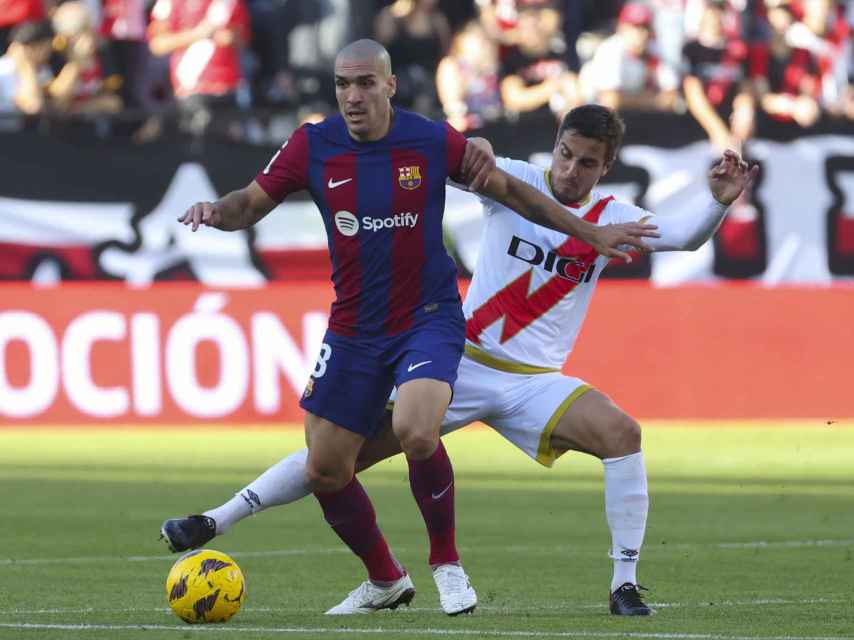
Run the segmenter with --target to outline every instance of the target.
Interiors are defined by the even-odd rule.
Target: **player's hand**
[[[194,233],[201,226],[219,227],[222,221],[222,216],[218,209],[218,203],[214,202],[200,202],[193,205],[180,217],[176,220],[185,225],[191,225],[191,229]]]
[[[461,169],[465,181],[470,191],[477,192],[486,186],[489,177],[496,166],[494,151],[489,141],[484,138],[473,137],[468,139],[468,143],[465,148]]]
[[[720,161],[710,169],[708,178],[709,186],[713,196],[720,203],[728,206],[753,182],[758,174],[759,168],[756,164],[751,169],[736,151],[729,149],[724,152]]]
[[[651,252],[651,248],[643,242],[643,238],[648,237],[656,238],[661,236],[656,230],[657,226],[652,224],[635,222],[597,226],[593,228],[594,238],[587,241],[599,254],[609,258],[617,258],[629,263],[633,262],[629,252],[619,249],[628,246],[633,247],[644,253]]]

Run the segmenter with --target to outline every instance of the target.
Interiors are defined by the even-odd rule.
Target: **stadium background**
[[[713,107],[727,117],[727,101],[715,102],[714,95],[753,94],[753,124],[723,136],[762,168],[750,196],[736,203],[715,239],[696,252],[656,255],[610,266],[578,349],[566,368],[605,388],[620,389],[618,399],[640,418],[836,418],[854,416],[845,374],[854,349],[848,311],[854,267],[854,92],[850,83],[852,3],[771,1],[541,2],[414,2],[374,3],[218,0],[205,4],[234,16],[234,58],[215,71],[231,83],[216,96],[202,79],[192,88],[168,77],[168,56],[155,56],[149,49],[162,29],[177,29],[162,12],[173,5],[123,1],[47,3],[4,0],[6,19],[49,18],[55,33],[49,68],[60,78],[75,59],[75,44],[91,37],[98,63],[66,100],[46,90],[43,108],[28,114],[7,102],[0,118],[0,272],[3,294],[0,340],[0,413],[9,424],[256,422],[299,421],[296,403],[319,345],[330,295],[325,234],[313,203],[304,195],[290,200],[248,232],[190,234],[173,222],[186,206],[244,185],[294,127],[334,111],[329,70],[335,50],[351,38],[373,35],[389,44],[402,85],[397,102],[491,139],[496,151],[547,165],[557,119],[583,99],[617,100],[629,128],[624,148],[604,183],[613,194],[665,215],[694,207],[706,189],[704,175],[722,144],[721,133],[699,116],[696,104],[659,70],[665,66],[685,82],[699,77]],[[446,220],[447,242],[459,265],[463,288],[476,260],[481,221],[478,199],[449,187]],[[608,63],[628,68],[640,60],[645,77],[624,73],[607,91],[588,79]],[[810,118],[766,105],[769,94],[810,102],[820,109]],[[716,65],[691,53],[717,23],[722,56]],[[195,313],[210,315],[209,333],[187,341],[181,329]],[[644,49],[615,59],[612,51],[642,32],[647,39]],[[129,47],[145,62],[120,67]],[[629,344],[633,366],[616,367]],[[14,23],[0,34],[14,41]],[[780,394],[781,386],[798,388],[797,394]]]
[[[0,492],[8,510],[0,529],[0,563],[17,592],[0,588],[0,637],[96,637],[165,625],[159,583],[170,563],[149,542],[161,518],[215,503],[300,442],[298,399],[317,354],[332,294],[322,226],[311,202],[297,197],[247,233],[189,232],[174,222],[187,205],[244,185],[297,125],[334,110],[329,73],[336,48],[354,37],[373,35],[383,10],[399,22],[418,6],[445,17],[452,34],[477,21],[491,38],[499,61],[520,15],[530,12],[552,25],[547,65],[573,77],[620,26],[623,2],[395,2],[260,0],[247,2],[252,27],[229,102],[195,102],[173,97],[164,60],[147,55],[145,27],[122,39],[109,29],[112,12],[135,11],[147,22],[152,3],[91,1],[87,26],[104,43],[127,42],[147,59],[142,75],[120,68],[121,84],[96,80],[72,100],[55,100],[33,115],[0,108]],[[755,125],[743,148],[762,167],[758,184],[712,241],[695,253],[651,256],[606,271],[568,370],[601,387],[644,423],[654,500],[647,569],[665,606],[652,638],[718,632],[718,637],[849,636],[854,623],[845,604],[851,555],[851,363],[854,359],[854,127],[850,85],[852,3],[734,1],[726,4],[729,38],[760,50],[769,42],[768,12],[784,5],[797,26],[817,4],[832,8],[823,37],[798,41],[816,61],[803,67],[818,80],[812,89],[788,89],[813,99],[820,109],[808,123],[756,106]],[[493,634],[563,634],[568,614],[590,638],[622,633],[599,619],[603,535],[599,470],[578,459],[547,477],[482,431],[449,439],[458,474],[462,534],[476,550],[470,566],[488,587],[480,621]],[[303,504],[281,518],[259,519],[225,543],[251,577],[253,606],[232,624],[269,625],[269,611],[288,636],[316,637],[327,622],[300,616],[351,587],[352,571],[323,565],[335,587],[321,584],[313,568],[338,542],[320,533],[316,514]],[[693,206],[717,147],[678,93],[668,105],[620,108],[629,126],[625,146],[604,188],[663,215]],[[511,68],[497,66],[462,122],[453,107],[447,113],[467,134],[488,136],[499,153],[547,164],[557,116],[581,96],[565,96],[526,110],[507,105],[499,87]],[[365,480],[392,537],[420,536],[399,466],[388,465]],[[458,262],[464,291],[478,248],[480,204],[465,192],[451,189],[446,214],[448,244]],[[659,43],[672,52],[689,40],[705,1],[650,0],[656,35],[685,34],[680,43]],[[409,57],[407,104],[439,118],[447,107],[431,90],[439,60]],[[533,541],[513,553],[543,581],[522,587],[490,569],[506,543],[497,532]],[[38,18],[55,10],[36,1],[0,0],[0,36],[11,37],[9,17]],[[571,489],[572,531],[551,518],[558,482]],[[51,70],[61,72],[73,28],[59,23]],[[573,557],[574,582],[567,585],[543,549]],[[569,610],[542,608],[542,591],[568,593]],[[90,585],[44,597],[43,580]],[[745,82],[762,84],[762,68],[751,70],[745,57]],[[118,597],[141,608],[98,610]],[[687,605],[723,597],[730,599],[698,612]],[[690,75],[690,63],[678,60],[679,76]],[[123,100],[87,101],[108,92]],[[707,578],[686,586],[682,574]],[[516,522],[501,520],[510,507]],[[294,574],[304,588],[291,590]]]

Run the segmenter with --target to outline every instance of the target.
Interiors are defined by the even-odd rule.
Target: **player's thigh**
[[[451,400],[452,392],[450,385],[446,381],[427,378],[419,378],[405,383],[398,388],[397,398],[393,411],[393,427],[397,427],[399,423],[404,422],[413,424],[421,422],[437,431],[445,412]]]
[[[424,378],[407,381],[398,388],[397,400],[394,407],[392,421],[393,430],[408,457],[412,459],[424,459],[432,454],[438,444],[442,420],[451,398],[451,388],[446,381]]]
[[[465,357],[460,362],[452,399],[442,419],[440,431],[440,436],[444,436],[475,422],[484,420],[495,407],[495,399],[501,396],[500,373]],[[363,470],[402,451],[400,443],[392,428],[392,411],[397,402],[398,391],[396,388],[391,395],[382,426],[373,437],[364,444],[357,463],[357,470]]]
[[[457,379],[454,385],[452,398],[442,420],[440,435],[444,436],[472,423],[484,420],[496,407],[496,399],[501,396],[501,372],[495,370],[463,357],[459,363]],[[398,390],[394,389],[389,399],[389,406],[393,409],[397,401]]]
[[[393,386],[393,371],[381,361],[381,349],[374,341],[337,335],[328,331],[325,336],[318,359],[299,405],[306,411],[365,438],[370,438],[381,424],[387,400]]]
[[[400,436],[415,433],[420,437],[428,433],[438,436],[443,416],[451,400],[454,385],[456,381],[464,344],[464,323],[454,315],[435,317],[412,331],[402,340],[396,352],[390,355],[390,360],[393,364],[397,394],[393,416],[393,430]]]
[[[344,428],[325,418],[307,412],[304,423],[309,453],[306,468],[306,476],[310,487],[316,491],[333,491],[343,488],[354,475],[357,456],[365,440],[364,436]]]
[[[595,389],[590,389],[569,406],[559,419],[551,435],[551,447],[557,451],[575,450],[589,453],[600,458],[618,457],[638,452],[641,447],[640,427],[636,421],[623,411],[605,394]]]
[[[501,406],[496,413],[487,418],[485,422],[534,460],[545,466],[552,466],[554,462],[564,451],[553,447],[552,436],[562,417],[577,400],[591,390],[590,386],[580,379],[565,376],[556,372],[531,375],[504,373],[508,380],[501,397]]]

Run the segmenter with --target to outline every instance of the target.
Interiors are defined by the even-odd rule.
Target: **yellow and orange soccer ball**
[[[226,554],[215,550],[200,549],[189,552],[177,560],[169,572],[166,583],[166,593],[169,605],[178,617],[188,624],[226,622],[239,611],[246,597],[246,587],[244,577],[240,569],[233,559]]]

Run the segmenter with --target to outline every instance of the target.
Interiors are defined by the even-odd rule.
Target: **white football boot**
[[[365,581],[348,595],[340,604],[326,611],[326,615],[345,615],[373,613],[382,609],[395,609],[402,604],[409,605],[416,593],[413,582],[408,574],[405,574],[391,585],[384,587],[378,586],[369,581]]]
[[[477,604],[477,597],[469,578],[461,566],[453,564],[444,564],[437,567],[433,572],[433,577],[439,593],[441,606],[445,613],[451,616],[473,612]]]

